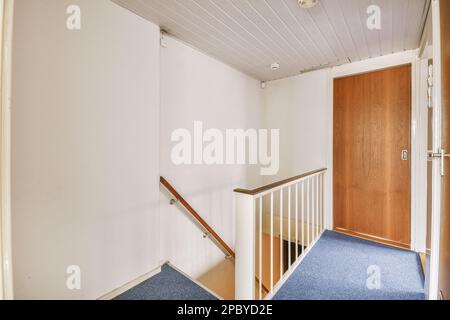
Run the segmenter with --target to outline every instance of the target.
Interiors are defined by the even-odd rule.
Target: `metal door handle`
[[[435,153],[432,151],[428,151],[428,159],[430,160],[439,159],[441,162],[441,176],[444,176],[445,174],[445,159],[446,157],[450,157],[450,154],[446,154],[445,150],[440,148],[439,153]]]

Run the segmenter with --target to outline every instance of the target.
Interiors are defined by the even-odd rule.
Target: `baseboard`
[[[335,228],[334,230],[335,232],[354,237],[386,245],[406,250],[411,250],[411,246],[409,245],[394,241],[378,237],[365,234],[348,230],[340,228]]]
[[[145,281],[155,276],[161,272],[162,268],[162,266],[160,266],[155,269],[141,276],[134,280],[129,282],[118,288],[108,293],[97,299],[98,300],[111,300],[117,297]]]

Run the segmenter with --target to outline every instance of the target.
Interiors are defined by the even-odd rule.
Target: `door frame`
[[[376,71],[408,64],[411,64],[412,93],[411,102],[411,214],[411,250],[417,251],[425,240],[424,236],[426,229],[422,230],[421,222],[426,215],[426,210],[420,209],[421,205],[420,199],[426,194],[426,172],[421,174],[420,165],[420,159],[426,156],[422,150],[426,150],[426,136],[421,135],[426,127],[427,123],[427,111],[420,107],[420,68],[419,49],[416,49],[348,64],[332,68],[330,72],[329,81],[329,90],[328,92],[330,113],[329,126],[330,130],[329,135],[329,147],[328,166],[330,170],[328,181],[327,191],[329,195],[327,215],[328,224],[326,228],[334,230],[334,213],[333,207],[334,199],[333,172],[334,148],[333,144],[334,138],[334,80],[338,78]]]
[[[438,300],[439,296],[439,268],[441,227],[442,191],[442,186],[441,167],[439,161],[433,161],[432,170],[432,224],[430,269],[429,296],[429,300]],[[433,150],[439,150],[442,146],[442,118],[441,113],[442,109],[441,74],[441,44],[440,5],[439,0],[432,0],[432,26],[433,48],[433,77],[434,81],[433,86],[434,91],[433,96]]]
[[[11,85],[13,20],[14,0],[0,0],[0,95],[0,161],[0,175],[1,179],[0,184],[0,197],[1,201],[0,210],[0,300],[7,299],[13,299],[13,289],[11,235],[11,157],[11,117],[10,113],[11,105]]]

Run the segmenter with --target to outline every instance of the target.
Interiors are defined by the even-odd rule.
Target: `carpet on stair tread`
[[[161,272],[155,276],[145,281],[115,298],[115,300],[219,300],[215,296],[167,264],[162,267]]]

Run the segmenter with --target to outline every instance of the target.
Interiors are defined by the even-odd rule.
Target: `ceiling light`
[[[319,0],[298,0],[298,3],[301,8],[308,9],[313,7],[318,4]]]
[[[278,63],[272,63],[271,66],[270,65],[272,71],[275,71],[279,69],[280,68],[280,64]]]

